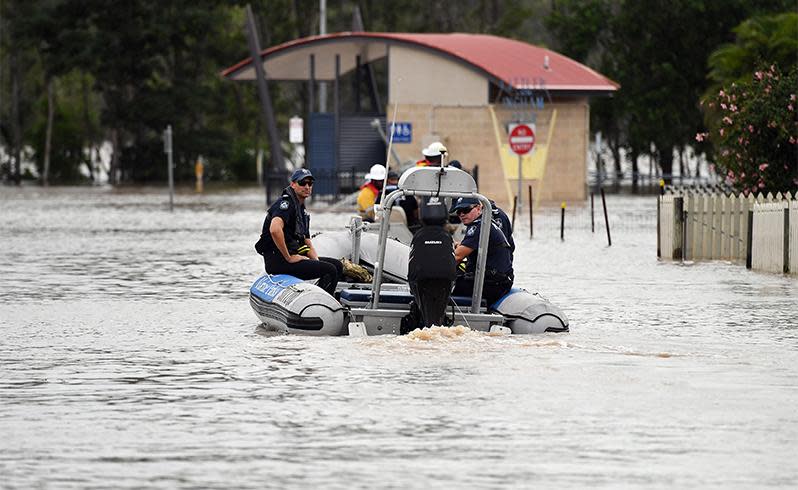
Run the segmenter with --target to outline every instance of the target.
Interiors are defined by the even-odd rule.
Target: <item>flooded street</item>
[[[497,337],[474,333],[421,341],[407,337],[319,338],[262,335],[248,301],[248,289],[263,267],[253,248],[263,220],[264,195],[256,189],[205,194],[177,194],[175,213],[169,213],[165,190],[121,191],[93,188],[0,188],[0,194],[0,488],[456,488],[539,487],[753,488],[798,486],[798,278],[747,271],[745,267],[722,262],[683,264],[656,261],[655,198],[607,196],[613,245],[608,248],[598,200],[596,233],[590,232],[589,208],[569,207],[564,242],[559,239],[559,206],[536,215],[533,240],[524,215],[516,232],[516,285],[542,294],[565,311],[571,321],[571,333]],[[314,210],[311,223],[313,231],[341,229],[349,216]]]

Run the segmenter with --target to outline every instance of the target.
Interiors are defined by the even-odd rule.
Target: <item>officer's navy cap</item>
[[[478,199],[474,197],[459,197],[455,202],[451,210],[453,212],[459,209],[464,209],[472,207],[480,203]]]
[[[305,178],[310,178],[315,180],[310,170],[305,168],[301,168],[294,171],[291,177],[291,182],[296,182]]]

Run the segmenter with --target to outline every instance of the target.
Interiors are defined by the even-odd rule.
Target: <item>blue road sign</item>
[[[408,143],[412,142],[412,123],[408,122],[396,122],[393,126],[393,143]]]

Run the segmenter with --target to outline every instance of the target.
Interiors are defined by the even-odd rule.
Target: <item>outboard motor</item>
[[[408,280],[414,299],[410,314],[402,321],[401,333],[407,333],[416,328],[435,325],[442,325],[456,274],[456,262],[454,257],[452,236],[443,227],[448,218],[448,210],[442,198],[433,196],[425,199],[420,208],[420,217],[423,227],[415,233],[411,243],[408,272]]]

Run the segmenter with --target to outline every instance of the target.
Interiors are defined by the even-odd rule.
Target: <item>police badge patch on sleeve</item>
[[[284,201],[281,202],[279,208],[280,206],[280,209],[284,210],[288,209],[289,205],[289,202],[284,200]]]

